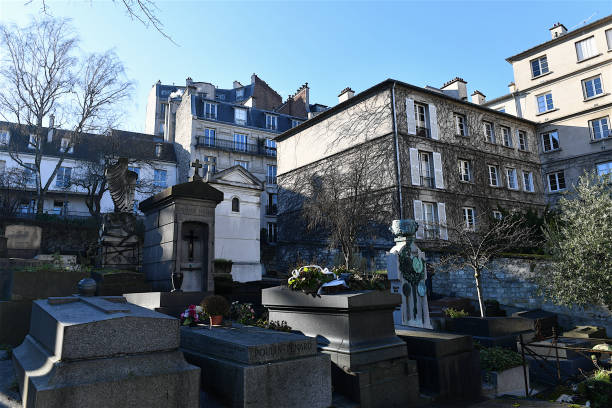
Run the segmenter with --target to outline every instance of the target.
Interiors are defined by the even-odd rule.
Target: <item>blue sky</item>
[[[458,75],[468,82],[468,92],[478,89],[491,98],[507,93],[507,85],[512,79],[512,70],[505,58],[550,39],[548,30],[557,20],[571,30],[587,19],[596,20],[612,13],[612,1],[451,1],[342,2],[338,1],[225,2],[157,0],[158,16],[178,46],[164,38],[156,31],[128,18],[122,8],[109,0],[46,0],[52,15],[72,18],[81,39],[81,48],[86,51],[115,50],[127,68],[128,76],[137,82],[133,98],[125,107],[126,114],[122,126],[125,130],[144,131],[145,102],[151,86],[159,79],[164,83],[183,84],[188,75],[195,80],[211,82],[223,88],[230,88],[234,79],[247,84],[254,71],[285,98],[305,82],[309,82],[311,101],[334,106],[339,91],[348,86],[359,92],[387,78],[393,78],[421,86],[439,86]],[[40,0],[27,5],[25,0],[0,0],[0,22],[27,23],[29,17],[40,14]]]

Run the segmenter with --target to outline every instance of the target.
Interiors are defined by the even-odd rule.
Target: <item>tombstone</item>
[[[426,284],[427,274],[424,254],[414,243],[414,238],[418,225],[414,220],[394,220],[391,229],[395,237],[396,244],[387,255],[387,262],[388,278],[391,283],[391,292],[401,294],[402,300],[400,308],[394,312],[394,321],[397,329],[403,329],[414,327],[432,329],[427,298],[427,289]]]
[[[197,170],[203,166],[197,160],[193,165],[196,171],[191,181],[169,187],[157,194],[141,202],[139,208],[145,215],[145,235],[143,249],[143,270],[147,279],[158,292],[124,294],[126,298],[130,302],[176,316],[189,304],[198,303],[210,292],[214,291],[213,269],[215,220],[215,208],[223,199],[223,193],[204,182]]]
[[[24,407],[84,407],[133,406],[159,407],[178,406],[195,408],[199,406],[199,391],[200,369],[187,363],[179,349],[179,320],[128,303],[121,297],[103,297],[72,296],[33,301],[30,331],[24,342],[13,351],[13,360]],[[91,286],[95,292],[95,283]]]
[[[7,239],[7,245],[6,253],[7,257],[22,258],[32,258],[39,252],[42,238],[42,228],[38,226],[28,225],[7,225],[5,229],[5,236]]]
[[[316,339],[302,335],[234,324],[230,327],[222,327],[210,329],[206,327],[181,327],[181,348],[188,362],[202,368],[202,387],[208,392],[214,393],[228,405],[234,407],[281,407],[326,408],[331,405],[331,364],[329,355],[318,353]]]

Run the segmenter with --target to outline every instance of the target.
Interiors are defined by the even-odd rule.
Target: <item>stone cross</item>
[[[197,180],[202,180],[202,178],[199,173],[199,169],[203,167],[204,166],[200,163],[199,159],[196,159],[191,165],[191,167],[194,167],[194,174],[192,178],[194,181]]]
[[[190,230],[189,234],[184,237],[184,238],[189,240],[188,251],[189,255],[189,260],[193,260],[194,246],[194,241],[198,240],[198,237],[195,235],[193,230]]]

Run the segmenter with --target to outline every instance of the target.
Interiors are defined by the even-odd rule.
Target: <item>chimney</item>
[[[238,81],[233,81],[233,89],[240,88],[244,86]]]
[[[251,77],[251,84],[255,84],[257,77],[257,76],[254,72]]]
[[[485,103],[486,97],[484,94],[477,90],[476,89],[472,95],[471,94],[472,102],[473,103],[479,105],[481,105]]]
[[[353,97],[355,93],[350,87],[346,87],[346,88],[342,90],[340,94],[338,96],[338,103],[341,103]]]
[[[512,82],[508,84],[509,92],[510,94],[511,92],[511,94],[516,92],[516,86],[514,82]]]
[[[555,24],[549,29],[551,34],[551,38],[554,39],[559,37],[567,33],[567,28],[562,24],[558,22]]]
[[[193,85],[193,81],[191,77],[187,77],[186,80],[186,86],[189,87],[189,86]]]
[[[440,88],[444,93],[461,100],[467,101],[467,82],[459,77],[455,77],[455,78],[447,82]]]
[[[48,128],[47,141],[48,143],[52,142],[54,130],[54,114],[50,114],[49,117],[49,124]]]

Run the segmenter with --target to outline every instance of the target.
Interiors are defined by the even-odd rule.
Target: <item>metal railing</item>
[[[432,188],[434,188],[434,179],[433,177],[429,177],[421,176],[421,186]]]
[[[417,126],[416,129],[416,135],[428,138],[431,138],[430,130],[429,129],[425,127]]]
[[[269,184],[276,185],[277,183],[277,177],[275,176],[267,176],[266,178],[266,182]]]
[[[278,211],[277,205],[266,205],[265,209],[266,213],[266,215],[276,215]]]
[[[275,157],[276,155],[276,148],[264,146],[259,144],[255,144],[228,140],[221,140],[217,139],[213,140],[200,137],[198,139],[197,146],[213,148],[221,150],[237,152],[242,152],[247,154],[260,155]]]

